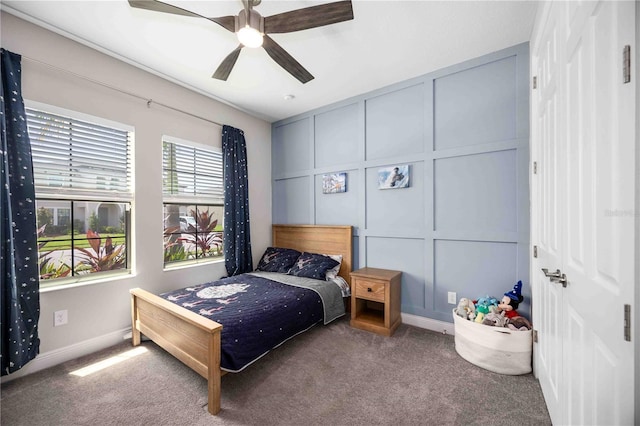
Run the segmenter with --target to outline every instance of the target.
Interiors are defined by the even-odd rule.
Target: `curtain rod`
[[[192,113],[174,107],[134,93],[126,91],[117,87],[108,84],[85,76],[50,64],[27,56],[21,55],[25,59],[45,66],[58,71],[66,73],[90,82],[101,86],[121,93],[141,100],[146,101],[147,107],[150,108],[152,104],[155,104],[168,109],[193,117],[222,127],[223,125],[217,122]]]

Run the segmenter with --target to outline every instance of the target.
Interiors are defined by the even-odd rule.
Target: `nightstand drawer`
[[[385,300],[385,282],[362,280],[364,279],[357,279],[355,283],[355,297],[362,298],[370,300],[384,302]]]

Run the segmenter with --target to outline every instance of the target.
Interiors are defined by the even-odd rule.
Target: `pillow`
[[[291,249],[274,247],[268,247],[265,251],[256,268],[257,271],[274,272],[282,273],[286,274],[291,268],[301,254],[299,251]]]
[[[327,256],[313,253],[303,252],[298,258],[293,267],[289,270],[288,274],[291,275],[316,279],[321,280],[326,280],[327,271],[340,264],[337,261]]]
[[[342,255],[337,255],[325,254],[325,256],[327,256],[334,260],[335,260],[339,263],[335,267],[327,271],[326,276],[326,280],[331,280],[335,279],[338,275],[341,265],[342,259]]]

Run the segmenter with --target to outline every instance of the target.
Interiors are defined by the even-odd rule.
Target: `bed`
[[[182,303],[194,294],[206,292],[211,283],[175,291],[159,296],[138,288],[131,290],[132,328],[132,343],[134,347],[141,343],[141,333],[163,348],[206,379],[208,383],[208,411],[215,415],[220,411],[221,375],[225,373],[221,366],[222,349],[221,342],[224,325],[198,313],[198,308],[191,310],[174,302],[178,300]],[[296,250],[300,252],[339,255],[343,257],[337,274],[350,284],[349,274],[352,269],[352,226],[302,225],[272,225],[272,247]],[[244,296],[243,285],[238,282],[238,278],[231,277],[225,281],[225,285],[232,285],[241,290],[221,301],[225,302],[240,295]],[[225,371],[240,371],[255,360],[243,360],[239,365],[226,366]],[[249,283],[256,279],[256,275],[264,275],[270,280],[269,274],[265,272],[247,277],[241,282]],[[291,336],[287,336],[283,341],[308,328],[306,323],[300,326],[304,330],[290,330]],[[325,309],[323,318],[317,318],[318,312],[313,311],[310,317],[316,316],[316,322],[327,321]],[[229,334],[225,333],[224,342],[229,342]],[[225,360],[229,349],[225,343]],[[212,309],[203,308],[206,315]],[[312,290],[300,289],[299,293]],[[257,303],[254,296],[250,303]],[[262,349],[256,348],[257,353],[261,353]],[[194,303],[187,302],[187,307]],[[296,314],[303,310],[298,308]],[[228,331],[234,327],[228,326]]]

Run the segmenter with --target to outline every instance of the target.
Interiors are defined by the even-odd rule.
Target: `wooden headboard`
[[[303,252],[304,251],[313,253],[342,255],[343,259],[339,273],[350,285],[350,274],[353,265],[352,234],[352,226],[314,225],[272,225],[272,243],[273,247],[290,248]]]

